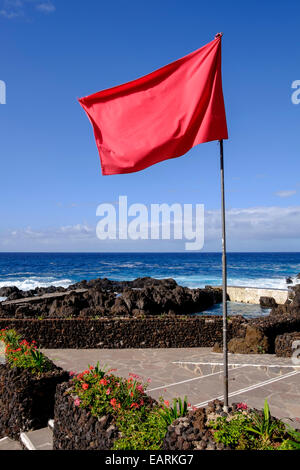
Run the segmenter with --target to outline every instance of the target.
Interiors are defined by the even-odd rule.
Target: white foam
[[[287,284],[285,277],[275,278],[255,278],[257,279],[249,278],[238,278],[228,277],[227,282],[228,286],[239,286],[246,287],[265,288],[282,289],[286,289],[290,286],[300,284],[300,280],[292,277],[293,284]],[[219,279],[202,276],[192,275],[194,276],[174,276],[174,278],[179,285],[186,286],[190,288],[202,288],[206,285],[219,286],[222,284],[222,278],[220,277]]]
[[[56,278],[45,278],[39,277],[41,278],[29,278],[21,280],[9,280],[0,282],[0,287],[9,287],[14,286],[24,291],[32,290],[38,287],[48,287],[52,286],[57,287],[62,287],[66,288],[73,282],[69,279],[54,280]]]

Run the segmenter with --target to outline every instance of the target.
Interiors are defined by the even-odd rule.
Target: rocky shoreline
[[[164,279],[160,280],[147,277],[137,279],[133,281],[113,281],[106,279],[97,279],[89,281],[81,281],[65,289],[60,287],[38,288],[32,291],[21,291],[15,287],[4,287],[0,289],[0,296],[7,297],[5,302],[0,303],[0,318],[87,318],[162,315],[191,314],[203,311],[222,300],[222,290],[208,287],[204,289],[191,289],[179,286],[174,279]]]
[[[221,315],[202,316],[192,314],[203,311],[222,301],[222,289],[207,286],[203,289],[192,289],[180,286],[172,279],[155,279],[147,277],[129,281],[112,281],[105,278],[79,282],[66,288],[41,288],[25,292],[13,287],[0,288],[0,296],[7,296],[6,301],[0,303],[0,328],[14,328],[30,339],[37,338],[42,347],[53,348],[93,348],[198,347],[214,347],[215,352],[222,352],[222,319]],[[228,317],[228,350],[232,353],[256,354],[263,353],[275,353],[280,356],[290,357],[293,353],[293,341],[298,340],[300,329],[300,284],[289,288],[289,295],[285,304],[279,305],[271,298],[261,298],[261,303],[272,308],[269,315],[260,318],[246,319],[241,316]]]
[[[5,301],[0,302],[0,318],[76,318],[131,317],[165,315],[188,315],[204,311],[214,305],[222,302],[222,288],[208,286],[194,289],[180,286],[174,279],[157,279],[149,277],[135,279],[131,281],[115,281],[104,278],[95,279],[88,281],[84,280],[65,288],[52,286],[44,288],[39,287],[33,290],[23,291],[14,286],[0,288],[0,297],[5,298]],[[287,315],[300,315],[300,284],[289,287],[289,295],[287,301],[279,306],[272,297],[260,297],[260,305],[264,308],[271,308],[270,316]]]

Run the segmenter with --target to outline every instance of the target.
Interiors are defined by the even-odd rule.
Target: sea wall
[[[235,302],[240,302],[254,304],[260,304],[260,297],[273,297],[277,304],[284,304],[288,298],[289,293],[288,289],[276,289],[256,288],[252,287],[232,286],[227,286],[227,293],[230,301]]]

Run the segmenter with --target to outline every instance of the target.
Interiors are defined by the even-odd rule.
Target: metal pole
[[[224,412],[228,412],[228,361],[227,338],[227,272],[226,249],[226,236],[225,213],[225,201],[224,178],[223,140],[220,140],[220,163],[221,181],[222,221],[222,276],[223,318],[223,366],[224,388]]]

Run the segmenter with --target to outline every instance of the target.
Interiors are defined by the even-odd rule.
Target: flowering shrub
[[[265,400],[264,409],[259,412],[249,409],[246,403],[237,403],[237,411],[232,417],[219,417],[214,421],[210,422],[209,424],[213,431],[213,437],[216,442],[219,442],[233,449],[242,450],[291,450],[297,448],[297,432],[287,428],[282,421],[271,416],[267,400]]]
[[[91,414],[97,417],[109,414],[114,415],[116,424],[121,433],[121,437],[115,441],[113,449],[118,450],[156,450],[160,449],[170,420],[174,421],[173,415],[180,416],[186,414],[188,405],[186,398],[183,402],[175,399],[173,408],[168,402],[161,399],[159,403],[153,401],[145,392],[150,379],[145,383],[141,382],[141,377],[131,372],[127,378],[118,377],[112,374],[116,369],[107,370],[100,368],[98,363],[96,367],[90,366],[84,372],[77,374],[71,371],[72,385],[69,391],[74,401],[74,406],[90,410]],[[177,409],[177,402],[180,408]]]
[[[5,345],[5,353],[7,362],[13,367],[18,367],[31,370],[31,372],[38,374],[52,369],[52,365],[50,362],[38,349],[35,341],[28,343],[25,339],[21,340],[21,336],[17,334],[14,330],[2,329],[0,332],[0,341],[3,341]]]
[[[89,409],[92,415],[97,416],[101,416],[107,414],[116,414],[123,410],[141,409],[149,400],[145,393],[146,388],[148,384],[144,384],[138,380],[141,378],[136,374],[130,373],[127,379],[113,375],[112,373],[116,369],[105,370],[100,368],[98,363],[96,367],[91,366],[83,372],[73,376],[72,381],[72,388],[70,392],[74,397],[74,405]]]

